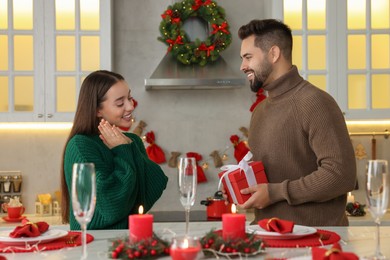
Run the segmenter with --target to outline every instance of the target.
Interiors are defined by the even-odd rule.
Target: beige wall
[[[205,209],[199,204],[200,200],[212,195],[217,189],[217,171],[209,155],[214,150],[224,151],[230,144],[229,137],[233,134],[240,134],[239,127],[248,125],[250,117],[249,107],[256,98],[247,85],[239,89],[227,90],[144,91],[144,81],[152,72],[166,52],[166,46],[157,40],[159,34],[158,27],[161,20],[160,16],[172,0],[145,0],[141,1],[131,0],[115,0],[113,11],[113,58],[114,70],[124,75],[132,89],[132,94],[139,103],[136,113],[136,121],[143,120],[148,124],[146,131],[155,131],[156,141],[165,151],[168,159],[171,151],[187,152],[192,151],[200,153],[209,164],[209,169],[205,171],[209,182],[199,185],[197,198],[194,209]],[[61,154],[68,131],[50,130],[52,131],[22,130],[12,131],[0,130],[0,170],[21,170],[23,175],[23,200],[29,213],[34,213],[34,202],[38,193],[52,193],[59,188],[59,174]],[[239,71],[240,61],[239,53],[240,43],[236,35],[239,26],[255,18],[261,19],[272,16],[263,3],[271,1],[247,0],[238,2],[234,0],[221,0],[217,2],[225,9],[233,39],[233,43],[222,55],[232,68]],[[169,177],[168,188],[152,210],[182,210],[176,191],[176,171],[165,164],[161,166]],[[378,148],[377,157],[390,159],[389,139],[378,137]],[[364,203],[363,190],[364,167],[366,160],[358,160],[360,190],[356,192],[356,198]],[[370,137],[357,137],[352,139],[355,147],[361,141],[369,153]],[[226,163],[235,163],[232,155],[233,151],[231,147],[227,152],[231,159]]]

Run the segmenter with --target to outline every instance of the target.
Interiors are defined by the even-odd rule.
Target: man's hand
[[[268,189],[268,184],[258,184],[258,185],[243,189],[241,191],[242,194],[252,194],[252,196],[243,204],[239,205],[240,208],[247,209],[254,208],[261,209],[266,207],[270,204]]]

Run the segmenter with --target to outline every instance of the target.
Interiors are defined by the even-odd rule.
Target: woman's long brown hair
[[[104,70],[100,70],[91,73],[86,77],[81,86],[78,101],[78,103],[71,131],[66,141],[62,156],[61,171],[61,188],[62,198],[61,202],[62,214],[62,223],[69,223],[69,218],[70,214],[69,210],[70,202],[69,192],[65,177],[64,163],[65,157],[65,151],[68,143],[71,138],[78,134],[85,135],[94,135],[99,134],[98,127],[100,120],[97,116],[97,112],[100,107],[102,102],[106,99],[105,95],[112,86],[118,82],[124,80],[123,76],[116,73]]]

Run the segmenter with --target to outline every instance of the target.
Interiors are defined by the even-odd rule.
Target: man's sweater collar
[[[275,98],[287,92],[297,86],[303,79],[299,74],[296,66],[294,64],[291,69],[285,74],[272,82],[271,83],[264,86],[264,90],[268,91],[268,96],[271,98]]]

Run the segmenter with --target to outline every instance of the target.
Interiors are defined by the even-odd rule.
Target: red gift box
[[[246,163],[245,158],[238,165],[232,166],[225,166],[220,169],[231,168],[227,170],[219,173],[219,178],[222,178],[222,182],[227,193],[229,202],[237,204],[242,204],[250,198],[251,194],[241,194],[240,190],[244,189],[249,187],[249,183],[251,183],[250,187],[251,186],[262,183],[268,183],[268,181],[264,169],[264,167],[261,161],[247,162]],[[242,169],[248,168],[246,172]],[[244,164],[246,164],[246,166],[241,165]]]

